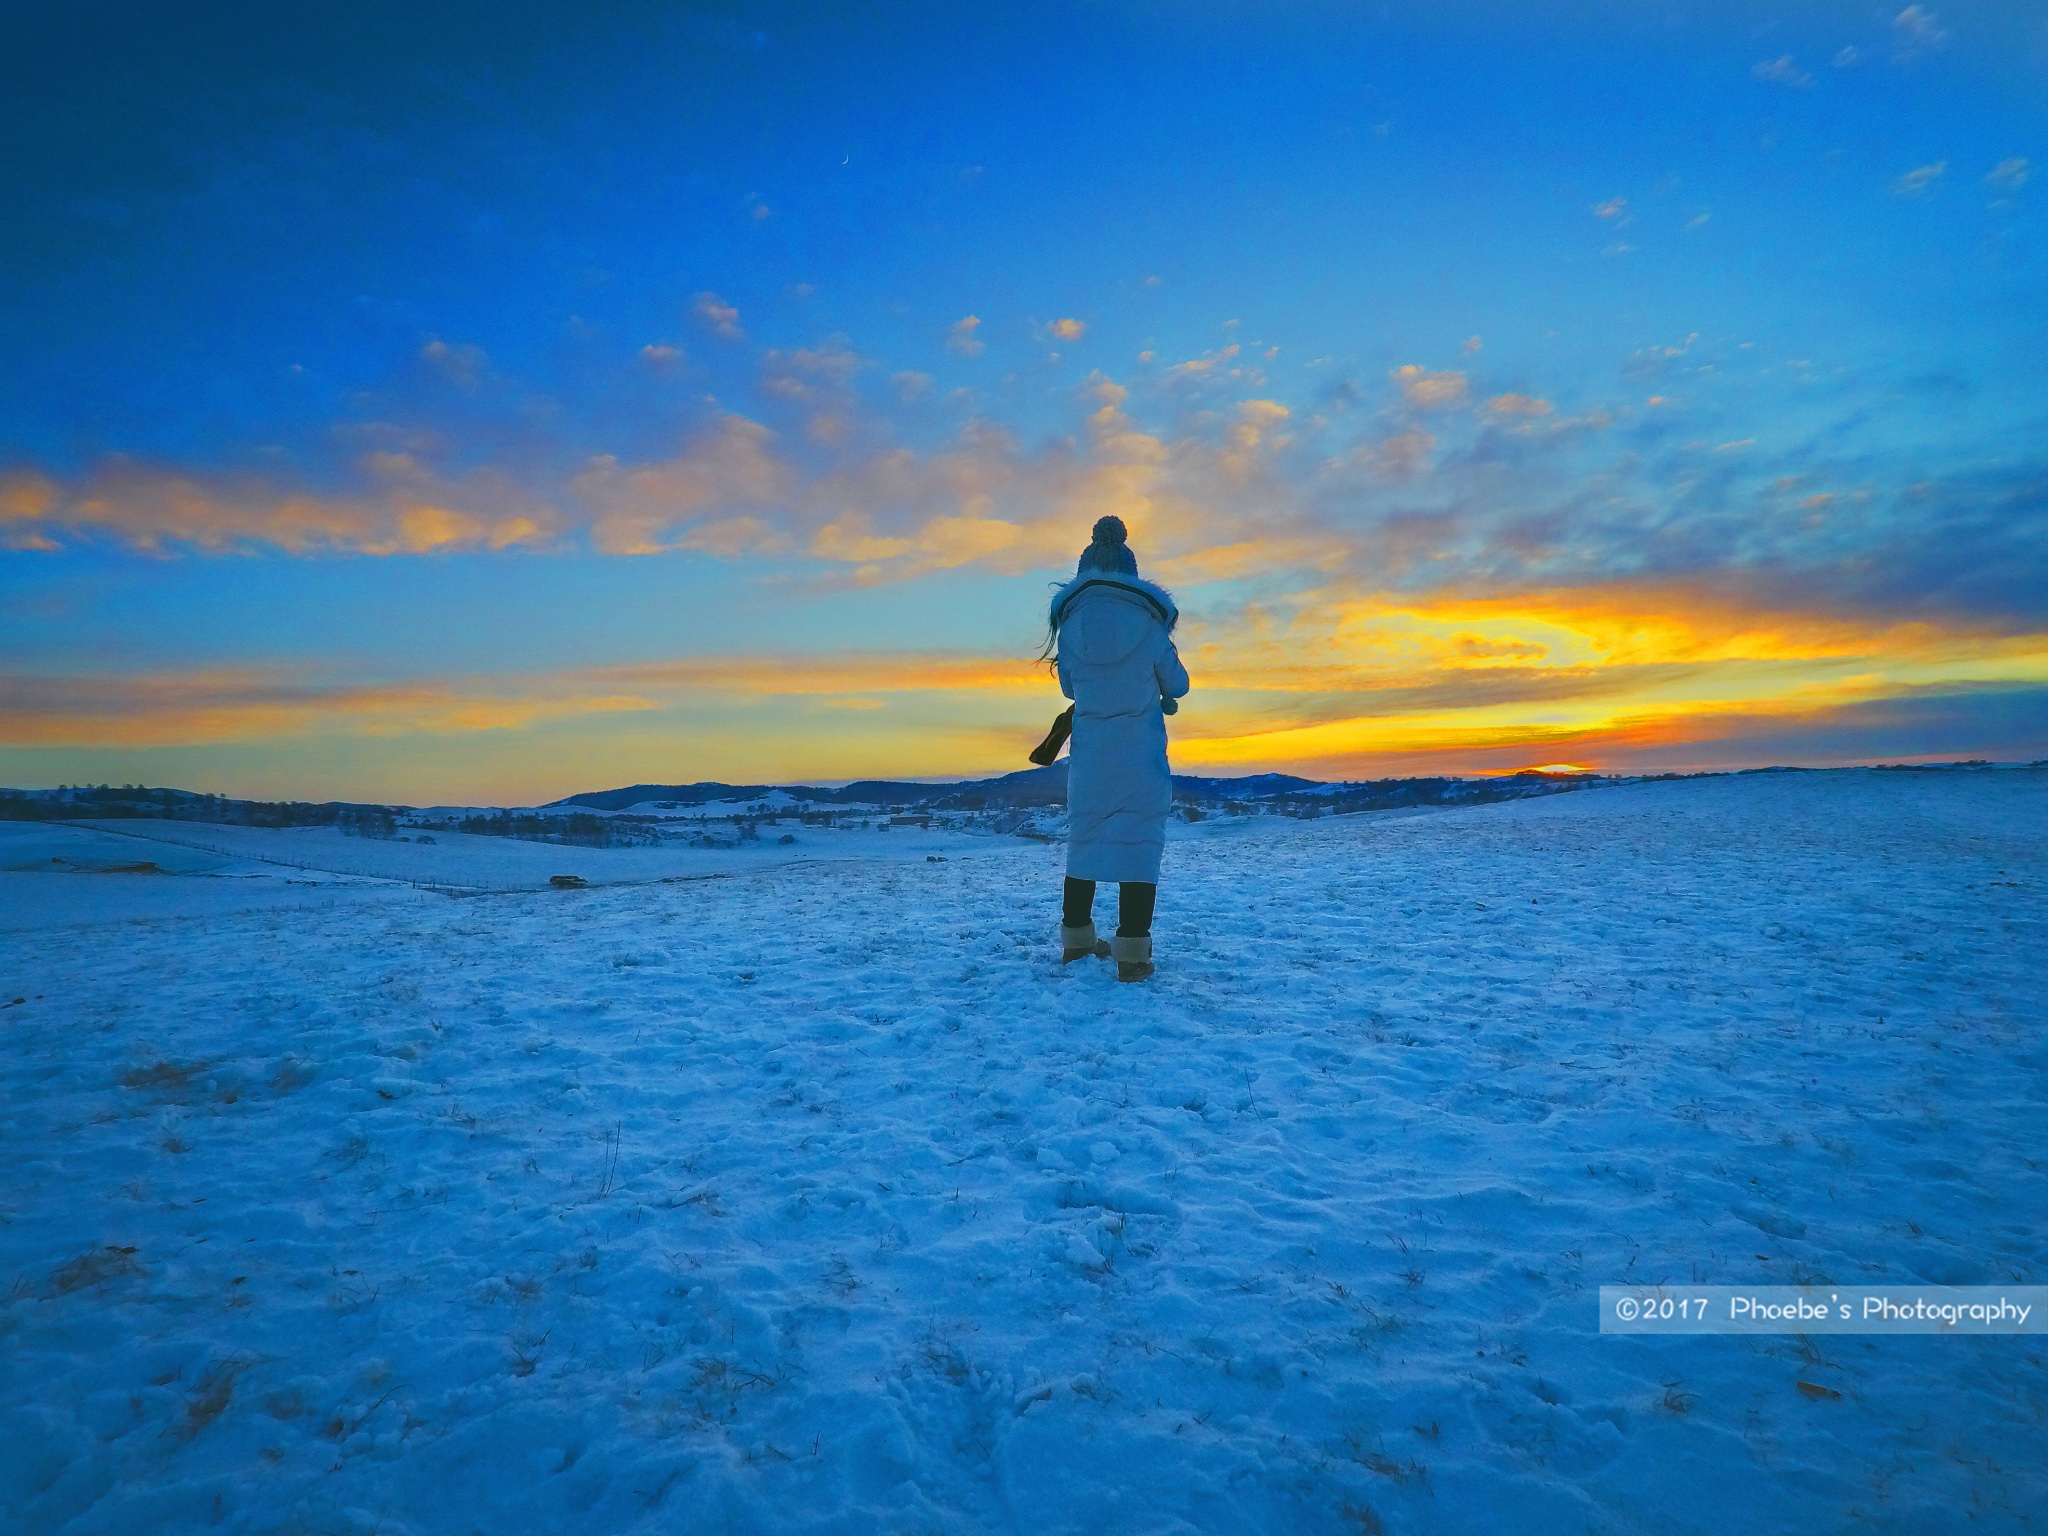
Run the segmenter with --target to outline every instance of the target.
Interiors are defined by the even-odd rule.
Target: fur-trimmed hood
[[[1166,590],[1137,576],[1091,569],[1080,572],[1053,596],[1049,612],[1052,629],[1059,630],[1070,604],[1086,590],[1102,586],[1138,596],[1152,610],[1170,634],[1178,622],[1177,604]]]

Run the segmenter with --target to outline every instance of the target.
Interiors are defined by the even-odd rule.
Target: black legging
[[[1123,882],[1119,884],[1119,920],[1117,932],[1118,937],[1148,937],[1156,901],[1157,887],[1155,883]],[[1063,903],[1063,921],[1067,927],[1078,927],[1091,922],[1097,882],[1069,877],[1064,882]]]

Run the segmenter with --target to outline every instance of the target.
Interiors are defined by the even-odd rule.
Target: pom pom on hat
[[[1137,561],[1127,542],[1127,530],[1123,520],[1112,514],[1098,519],[1093,528],[1091,543],[1083,550],[1076,573],[1090,570],[1131,575],[1137,575]]]

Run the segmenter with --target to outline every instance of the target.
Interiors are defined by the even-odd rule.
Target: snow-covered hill
[[[53,925],[0,938],[0,1284],[0,1526],[20,1531],[1695,1532],[2032,1530],[2048,1500],[2040,1440],[2048,1367],[2033,1339],[1601,1337],[1595,1288],[1616,1281],[2044,1280],[2048,785],[2039,771],[1936,775],[1842,772],[1654,784],[1418,815],[1205,824],[1169,849],[1154,983],[1120,987],[1104,966],[1056,964],[1057,848],[986,838],[943,858],[770,862],[730,879],[450,898],[386,883],[322,906]],[[20,874],[164,894],[210,877]]]

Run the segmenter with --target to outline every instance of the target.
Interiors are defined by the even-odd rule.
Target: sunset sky
[[[2036,4],[1419,0],[1380,3],[167,6],[38,2],[12,12],[0,112],[0,783],[141,782],[271,797],[522,803],[629,782],[981,775],[1016,770],[1061,704],[1042,666],[1044,603],[1105,511],[1126,519],[1143,573],[1176,591],[1193,691],[1171,727],[1178,771],[1368,777],[1573,763],[1613,770],[2048,756],[2048,20]]]

